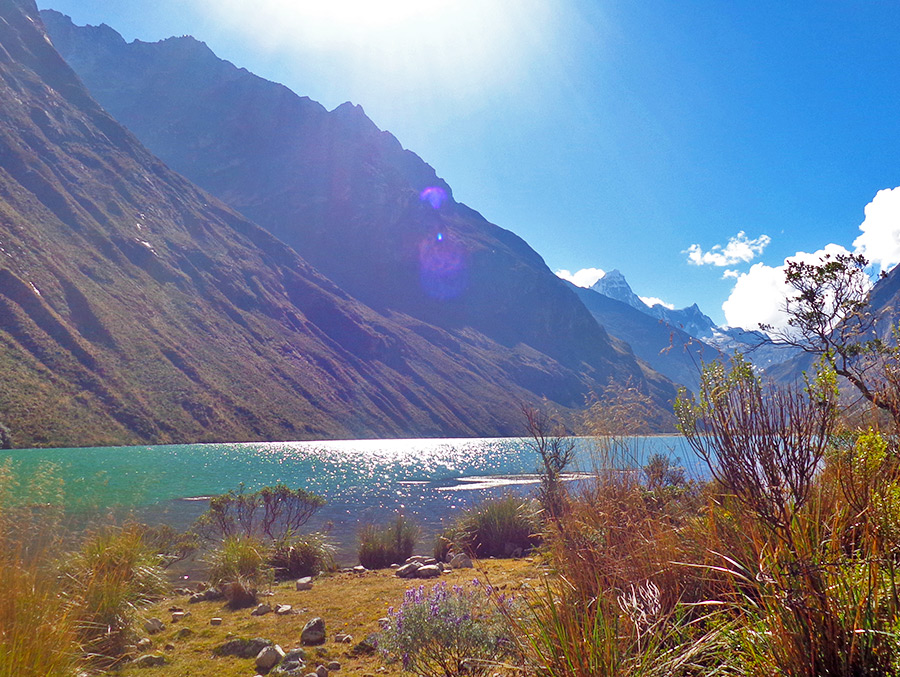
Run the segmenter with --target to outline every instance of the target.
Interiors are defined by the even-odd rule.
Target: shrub
[[[324,498],[300,488],[293,490],[281,483],[252,493],[245,493],[243,485],[237,490],[211,498],[209,509],[195,522],[194,531],[205,538],[220,539],[239,535],[280,540],[298,531],[325,502]]]
[[[533,501],[509,494],[501,498],[485,500],[464,512],[441,536],[435,548],[436,556],[439,552],[442,557],[455,546],[474,556],[481,557],[495,556],[508,557],[518,550],[524,553],[539,544],[541,540],[537,506]]]
[[[402,563],[411,556],[416,543],[420,534],[420,527],[402,514],[398,514],[390,524],[380,527],[370,524],[365,525],[360,529],[358,555],[360,563],[368,569],[375,569],[384,568],[396,563]]]
[[[256,602],[260,589],[271,584],[273,577],[273,572],[267,561],[268,554],[264,545],[258,540],[249,536],[229,536],[219,546],[211,552],[207,561],[210,566],[209,582],[223,593],[231,607],[238,608],[249,606]]]
[[[408,590],[399,609],[390,608],[384,628],[378,636],[378,646],[387,661],[401,661],[404,670],[428,677],[452,677],[456,675],[481,675],[503,662],[516,661],[519,657],[518,647],[513,640],[507,619],[515,605],[513,599],[495,595],[489,586],[483,586],[476,580],[467,588],[456,586],[449,588],[441,582],[428,592],[422,587]]]
[[[79,637],[84,654],[105,663],[114,663],[124,655],[126,647],[134,638],[134,624],[139,608],[162,597],[169,590],[160,563],[160,557],[149,548],[143,538],[143,528],[138,525],[128,525],[120,528],[106,527],[89,535],[78,551],[69,556],[63,566],[67,593],[75,606],[78,619]]]
[[[333,570],[335,566],[333,549],[322,534],[313,534],[300,538],[285,538],[275,542],[268,555],[267,561],[274,571],[275,578],[281,580],[314,575],[321,572]]]

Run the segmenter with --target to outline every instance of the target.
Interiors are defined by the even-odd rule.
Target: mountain
[[[525,343],[504,345],[469,326],[447,329],[396,311],[377,312],[346,293],[279,240],[164,165],[96,103],[48,39],[33,0],[8,0],[0,5],[0,420],[10,428],[16,447],[342,437],[516,434],[522,430],[519,403],[536,404],[544,396],[563,406],[580,405],[586,393],[613,378],[637,377],[662,403],[672,386],[613,346],[591,317],[587,323],[570,304],[562,303],[558,315],[541,318],[563,331],[586,325],[584,336],[568,340],[573,352],[567,365]],[[577,352],[582,340],[591,348]]]
[[[474,334],[491,345],[548,359],[576,378],[553,379],[526,369],[513,369],[509,375],[518,385],[566,406],[579,406],[587,390],[610,380],[639,380],[665,410],[675,393],[671,384],[637,364],[632,356],[616,347],[582,304],[520,237],[485,220],[479,213],[453,199],[452,190],[420,157],[403,148],[391,134],[379,130],[358,105],[344,104],[330,112],[317,103],[217,58],[204,44],[190,37],[172,38],[156,43],[126,42],[109,27],[75,27],[67,17],[48,10],[43,15],[54,43],[98,101],[168,164],[280,238],[352,296],[387,316],[402,314],[462,338]]]
[[[719,350],[681,329],[651,315],[646,311],[650,309],[642,303],[644,310],[639,310],[630,304],[605,295],[593,289],[582,288],[572,285],[573,289],[598,322],[613,336],[627,343],[637,357],[644,361],[651,367],[674,382],[685,386],[694,392],[698,392],[702,364],[724,357]]]

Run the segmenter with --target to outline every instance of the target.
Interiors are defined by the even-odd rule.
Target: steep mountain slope
[[[686,387],[694,392],[698,391],[700,373],[703,364],[724,357],[720,351],[680,329],[637,309],[625,302],[611,298],[592,289],[580,288],[572,284],[572,288],[601,325],[607,328],[610,334],[630,345],[636,356],[673,381]]]
[[[577,371],[586,369],[599,378],[634,376],[634,366],[621,367],[621,357],[581,303],[521,238],[486,221],[480,214],[453,200],[451,189],[427,164],[373,124],[358,105],[345,104],[328,113],[321,105],[218,59],[204,44],[186,36],[156,43],[126,42],[109,27],[77,27],[57,12],[44,13],[53,41],[100,103],[164,161],[282,239],[354,297],[379,310],[398,311],[449,331],[474,330],[505,346],[528,346]],[[661,404],[671,397],[671,387],[663,386],[654,393]],[[572,402],[577,398],[560,392],[553,396]]]
[[[355,301],[278,240],[167,168],[96,104],[48,40],[32,0],[0,3],[0,419],[11,428],[16,446],[366,436],[508,434],[520,431],[519,402],[535,402],[543,395],[564,405],[580,404],[585,393],[612,375],[641,373],[641,367],[610,348],[610,361],[570,368],[526,345],[504,346],[467,327],[452,333],[399,313],[380,314]],[[587,340],[599,342],[603,335],[595,325]],[[661,400],[665,385],[658,377],[657,395]]]

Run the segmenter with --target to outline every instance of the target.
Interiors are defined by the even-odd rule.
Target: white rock
[[[312,577],[304,577],[296,580],[296,590],[300,591],[303,590],[309,590],[313,588],[312,581]]]
[[[154,634],[162,631],[165,627],[164,623],[160,619],[156,618],[149,618],[144,624],[145,631],[151,634]]]
[[[272,607],[267,603],[260,603],[251,613],[252,616],[261,616],[272,612]]]
[[[284,657],[285,653],[279,645],[264,647],[256,657],[256,666],[258,670],[265,672],[269,671],[281,661]]]

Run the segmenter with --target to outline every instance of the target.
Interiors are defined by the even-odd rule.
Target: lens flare
[[[449,300],[457,297],[464,292],[468,282],[466,252],[463,246],[440,232],[421,242],[419,247],[420,269],[420,283],[425,293],[430,297],[441,300]]]
[[[444,189],[436,186],[432,186],[424,189],[420,194],[420,200],[429,203],[433,209],[438,210],[447,199],[447,195]]]

